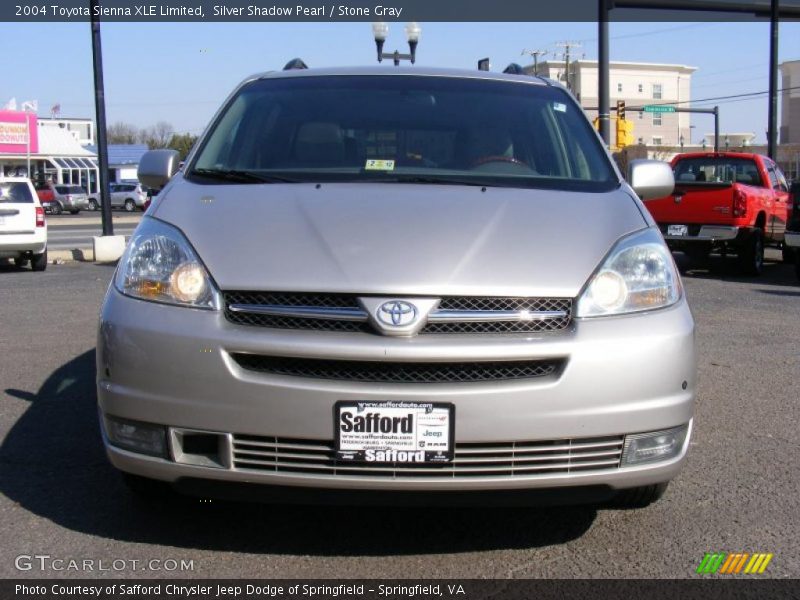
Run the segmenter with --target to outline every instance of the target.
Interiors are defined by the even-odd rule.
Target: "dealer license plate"
[[[339,460],[370,463],[444,463],[452,461],[454,438],[454,405],[445,403],[439,403],[390,401],[380,402],[340,401],[335,406],[335,419],[336,455]]]
[[[667,234],[671,236],[688,236],[688,225],[668,225]]]

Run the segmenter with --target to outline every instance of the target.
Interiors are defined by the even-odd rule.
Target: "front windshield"
[[[390,75],[386,76],[314,76],[257,80],[243,87],[223,111],[189,169],[189,176],[199,182],[217,182],[223,173],[230,180],[256,183],[260,181],[364,181],[450,183],[592,191],[609,191],[619,183],[607,157],[579,106],[561,89],[535,83],[448,77]]]

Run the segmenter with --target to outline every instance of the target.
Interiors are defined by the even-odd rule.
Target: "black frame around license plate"
[[[337,460],[348,463],[379,465],[401,465],[406,466],[423,465],[430,466],[450,464],[454,460],[455,437],[455,405],[451,403],[433,402],[391,401],[362,401],[342,400],[336,402],[333,409],[334,433],[334,451]],[[364,451],[360,451],[354,454],[350,451],[340,451],[339,409],[343,406],[352,406],[357,408],[360,403],[371,404],[370,408],[379,408],[384,405],[401,404],[415,406],[430,405],[432,409],[447,409],[449,416],[448,430],[449,429],[448,447],[446,451],[425,452],[425,458],[423,462],[387,461],[367,461],[363,455]]]

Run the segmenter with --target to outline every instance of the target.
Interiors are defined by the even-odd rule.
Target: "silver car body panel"
[[[224,185],[200,186],[185,181],[179,173],[173,180],[168,202],[161,201],[150,214],[180,228],[191,241],[221,289],[350,292],[362,294],[417,295],[483,295],[575,297],[601,259],[619,238],[647,225],[630,196],[623,191],[600,194],[542,190],[456,186],[404,184],[323,184],[318,190],[314,184]],[[221,243],[220,232],[228,232]]]

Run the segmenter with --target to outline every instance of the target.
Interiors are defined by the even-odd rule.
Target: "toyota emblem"
[[[380,322],[386,325],[397,327],[402,327],[410,325],[416,321],[418,313],[417,308],[412,304],[408,302],[395,300],[385,302],[379,306],[377,313],[377,317]]]

